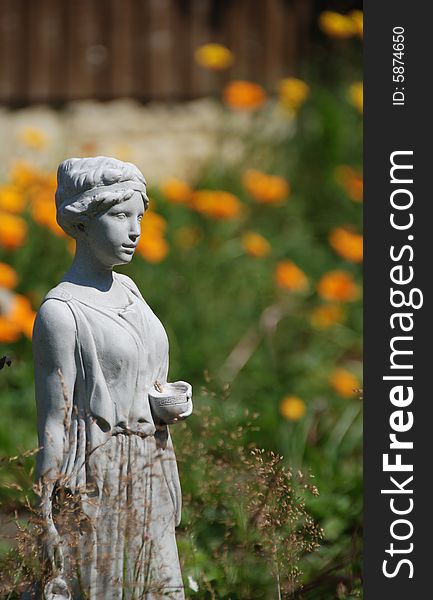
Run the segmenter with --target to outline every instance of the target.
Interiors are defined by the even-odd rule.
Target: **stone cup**
[[[177,382],[173,383],[158,384],[149,391],[149,397],[152,410],[154,415],[164,424],[169,424],[175,422],[181,414],[187,412],[189,405],[189,397],[188,393],[190,386],[184,382]]]

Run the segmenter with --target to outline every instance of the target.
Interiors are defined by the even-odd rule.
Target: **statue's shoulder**
[[[68,361],[73,360],[74,350],[77,340],[77,330],[74,316],[68,303],[65,295],[59,293],[54,287],[45,297],[37,313],[34,325],[32,339],[32,344],[35,363],[39,368],[44,368],[51,370],[56,366],[64,366]]]
[[[42,305],[47,300],[54,299],[59,300],[63,302],[69,302],[73,297],[71,293],[65,288],[62,283],[60,283],[49,291],[42,300]]]
[[[72,295],[60,284],[48,291],[43,299],[38,311],[35,323],[35,329],[54,332],[59,331],[63,334],[69,332],[75,332],[75,320],[68,303],[72,299]]]
[[[137,296],[141,299],[144,300],[140,291],[138,287],[134,281],[128,276],[122,273],[113,272],[116,279],[125,286],[129,289]]]

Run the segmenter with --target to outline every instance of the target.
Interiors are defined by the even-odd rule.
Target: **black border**
[[[365,510],[364,563],[364,597],[368,600],[411,600],[417,598],[433,598],[432,574],[433,568],[431,551],[433,494],[433,376],[433,354],[430,343],[433,333],[433,320],[431,296],[433,222],[433,141],[431,83],[431,45],[433,21],[433,3],[396,0],[389,2],[366,0],[364,4],[365,32],[364,65],[364,90],[365,106],[364,119],[365,235],[364,360],[364,503]],[[422,289],[424,300],[423,308],[413,311],[413,352],[414,399],[410,408],[414,416],[414,426],[404,437],[414,442],[414,450],[404,452],[404,461],[411,460],[414,466],[412,482],[414,509],[408,517],[414,525],[413,537],[400,545],[414,543],[413,552],[400,556],[412,560],[414,577],[409,578],[409,566],[402,566],[394,578],[386,578],[382,571],[383,560],[390,557],[385,552],[391,542],[390,525],[398,516],[392,514],[389,505],[390,497],[381,493],[381,489],[389,488],[389,474],[382,471],[382,454],[389,452],[390,414],[394,409],[389,400],[390,382],[381,379],[389,373],[390,339],[392,332],[390,325],[390,268],[394,265],[390,258],[389,249],[392,244],[400,245],[407,233],[393,231],[390,225],[390,153],[396,150],[413,150],[414,203],[411,210],[414,216],[413,262],[414,274],[413,286]],[[392,79],[393,29],[397,25],[405,28],[405,106],[392,106],[392,95],[396,85]]]

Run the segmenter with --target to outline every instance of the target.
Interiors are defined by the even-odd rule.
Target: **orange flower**
[[[19,328],[5,317],[0,314],[0,342],[5,343],[12,343],[18,340],[21,336],[21,332]]]
[[[330,383],[333,389],[341,396],[345,398],[349,398],[355,394],[357,389],[360,387],[360,383],[357,377],[347,370],[342,368],[338,368],[333,371],[330,377]]]
[[[68,252],[73,256],[75,255],[76,251],[76,240],[73,238],[69,236],[68,237],[66,241],[66,247]]]
[[[12,184],[16,187],[21,191],[25,191],[32,187],[39,178],[39,174],[37,170],[33,166],[28,163],[24,161],[17,161],[13,163],[11,170],[11,178]]]
[[[242,244],[244,249],[246,253],[253,257],[258,258],[264,257],[268,255],[271,251],[271,247],[268,241],[264,237],[257,233],[253,232],[246,232],[242,238]]]
[[[23,245],[25,241],[27,233],[27,224],[22,218],[15,215],[0,211],[0,245],[8,249],[15,249]]]
[[[356,29],[354,21],[349,17],[333,11],[323,11],[319,17],[319,27],[327,36],[339,39],[345,39],[351,37],[356,33]]]
[[[287,181],[281,177],[273,175],[269,175],[257,170],[249,169],[243,174],[243,184],[248,193],[259,203],[268,204],[281,204],[288,196],[290,192],[290,187]]]
[[[361,38],[363,37],[363,12],[359,10],[352,10],[348,15],[353,24],[354,29],[356,34]]]
[[[39,150],[45,147],[47,143],[47,137],[45,133],[39,129],[35,127],[28,126],[21,129],[18,135],[20,141],[25,145],[35,150]]]
[[[279,81],[278,86],[278,91],[280,103],[285,107],[296,111],[305,101],[309,94],[310,88],[304,81],[293,77],[291,78],[286,78]]]
[[[354,82],[349,88],[348,93],[348,97],[351,104],[361,113],[363,112],[363,82]]]
[[[142,221],[140,241],[137,246],[137,251],[149,262],[154,263],[161,262],[167,255],[169,251],[169,247],[167,241],[163,238],[167,225],[165,219],[160,215],[152,211],[147,211]]]
[[[87,141],[80,145],[80,154],[86,156],[97,156],[98,152],[98,147],[95,141]]]
[[[26,203],[25,197],[15,186],[9,185],[5,185],[0,187],[0,210],[4,210],[8,212],[16,213],[20,213],[24,210]]]
[[[303,291],[307,289],[308,285],[308,279],[304,272],[294,263],[290,260],[286,260],[278,263],[275,272],[275,280],[280,287],[293,291]]]
[[[47,199],[42,196],[39,196],[32,201],[31,213],[34,220],[36,222],[40,225],[47,228],[59,237],[66,237],[66,233],[59,226],[56,219],[56,210],[53,198]]]
[[[348,261],[357,262],[361,262],[363,258],[363,236],[352,232],[343,228],[336,228],[331,231],[329,238],[329,242],[331,246],[337,253]]]
[[[174,242],[176,245],[178,247],[185,250],[189,250],[194,247],[199,243],[203,236],[203,234],[200,228],[193,226],[185,226],[181,227],[174,232]]]
[[[193,209],[202,214],[209,217],[221,220],[228,220],[239,217],[241,213],[242,206],[238,198],[234,195],[228,192],[212,190],[200,190],[193,192],[191,200],[191,205]]]
[[[324,275],[322,277],[318,283],[317,286],[318,293],[323,299],[331,301],[340,301],[344,302],[356,300],[359,296],[360,292],[358,287],[349,272],[336,270],[334,271],[330,271]]]
[[[0,261],[0,287],[11,289],[17,286],[18,280],[18,275],[14,269],[9,265]]]
[[[287,419],[293,421],[298,421],[303,418],[306,412],[306,406],[303,400],[296,396],[287,396],[280,402],[280,411],[283,416]]]
[[[327,305],[319,306],[312,311],[311,318],[311,322],[312,326],[318,329],[325,329],[335,324],[343,321],[345,317],[345,313],[343,307],[337,304],[329,304]]]
[[[137,247],[137,250],[145,260],[151,263],[157,263],[162,261],[167,255],[169,251],[169,247],[165,239],[161,236],[157,234],[151,235],[142,234]]]
[[[190,199],[192,194],[192,190],[190,186],[185,181],[175,178],[170,178],[164,182],[161,186],[161,190],[165,197],[171,202],[177,204],[184,204],[188,203]]]
[[[345,190],[350,199],[356,202],[362,202],[363,198],[363,181],[362,174],[351,167],[346,165],[342,165],[336,168],[335,173],[336,180]]]
[[[215,43],[209,43],[200,46],[196,49],[194,54],[195,60],[200,66],[213,70],[222,70],[226,69],[232,65],[234,58],[233,53],[223,45]]]
[[[240,80],[234,80],[226,85],[223,92],[223,97],[226,104],[232,109],[245,110],[255,110],[261,107],[266,102],[266,91],[259,85],[252,82]]]
[[[156,213],[152,210],[148,210],[145,214],[142,221],[141,226],[141,230],[142,234],[156,235],[163,236],[167,228],[167,224],[164,218],[160,215]]]
[[[0,290],[0,340],[12,342],[19,338],[22,332],[31,339],[33,326],[36,314],[32,309],[30,302],[27,297],[5,290]]]
[[[32,309],[30,301],[24,296],[16,294],[13,300],[11,311],[8,317],[12,323],[19,327],[22,332],[31,340],[36,313]]]

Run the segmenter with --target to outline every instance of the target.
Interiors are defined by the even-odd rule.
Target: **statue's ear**
[[[80,237],[85,233],[87,232],[88,218],[86,215],[82,215],[77,221],[73,222],[71,235],[76,238]]]

